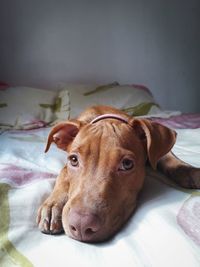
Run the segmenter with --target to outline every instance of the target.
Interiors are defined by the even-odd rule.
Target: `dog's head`
[[[132,213],[136,205],[137,196],[143,186],[145,174],[145,166],[147,159],[151,166],[155,169],[159,159],[170,151],[175,142],[176,137],[176,133],[168,128],[159,124],[143,119],[118,119],[110,117],[94,121],[91,123],[86,123],[76,120],[61,123],[55,126],[49,134],[46,150],[47,152],[53,141],[60,149],[66,150],[68,159],[66,166],[66,183],[69,183],[67,195],[68,200],[63,209],[62,218],[62,224],[67,235],[81,241],[91,242],[102,241],[110,237],[125,223]]]

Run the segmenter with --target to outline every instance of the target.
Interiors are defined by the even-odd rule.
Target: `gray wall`
[[[18,85],[26,85],[52,87],[60,82],[98,82],[102,83],[116,81],[123,83],[139,83],[147,85],[153,92],[159,102],[167,109],[177,109],[187,112],[193,112],[200,111],[200,95],[199,91],[200,79],[199,71],[200,67],[199,55],[200,41],[200,29],[199,24],[200,0],[125,0],[101,1],[93,0],[89,1],[40,0],[0,0],[0,79]]]

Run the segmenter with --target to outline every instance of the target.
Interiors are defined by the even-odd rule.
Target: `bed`
[[[45,235],[38,230],[35,220],[38,207],[51,191],[54,185],[56,176],[66,162],[66,154],[53,147],[46,155],[44,151],[46,139],[52,125],[59,121],[78,114],[80,110],[89,104],[103,101],[125,110],[133,115],[144,116],[175,129],[178,134],[177,142],[173,149],[174,153],[183,160],[200,168],[200,114],[182,114],[176,111],[162,111],[149,91],[144,86],[131,85],[122,87],[116,83],[103,86],[75,86],[67,85],[58,91],[44,92],[31,88],[3,88],[1,97],[0,163],[0,266],[41,267],[64,267],[68,266],[81,267],[108,267],[112,266],[141,267],[174,267],[181,266],[200,267],[200,190],[187,190],[179,187],[164,176],[158,173],[149,172],[146,178],[144,187],[139,199],[138,207],[126,225],[111,240],[97,244],[89,244],[76,241],[63,234],[59,235]],[[16,111],[13,117],[13,110],[3,111],[4,108],[9,108],[9,101],[14,102],[13,107]],[[40,114],[34,112],[39,98]],[[127,97],[126,87],[132,90],[131,95]],[[23,107],[23,99],[36,103],[28,103]],[[118,88],[121,93],[120,101],[118,94]],[[113,97],[113,90],[116,90],[115,97]],[[13,95],[12,101],[9,94]],[[144,94],[147,98],[144,101]],[[32,114],[27,114],[27,110]]]

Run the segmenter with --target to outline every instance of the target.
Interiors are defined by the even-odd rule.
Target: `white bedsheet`
[[[138,207],[126,226],[109,241],[98,244],[87,244],[76,241],[63,234],[56,236],[42,234],[37,228],[35,220],[38,207],[51,191],[54,184],[56,175],[65,163],[66,157],[65,153],[52,146],[48,154],[44,154],[45,141],[49,128],[24,132],[9,132],[1,134],[0,139],[0,266],[12,267],[16,266],[55,267],[109,267],[113,266],[118,267],[162,267],[200,267],[200,193],[196,190],[183,190],[173,186],[160,176],[156,179],[150,175],[146,178],[144,190],[141,194]],[[191,130],[178,130],[178,140],[173,150],[178,157],[190,163],[200,167],[200,128]]]

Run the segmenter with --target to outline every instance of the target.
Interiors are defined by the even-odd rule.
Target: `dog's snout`
[[[69,213],[68,218],[68,224],[69,230],[73,238],[74,238],[81,241],[86,241],[88,242],[93,241],[94,237],[101,227],[101,221],[99,217],[95,214],[89,213],[85,214],[75,210],[71,210]]]

